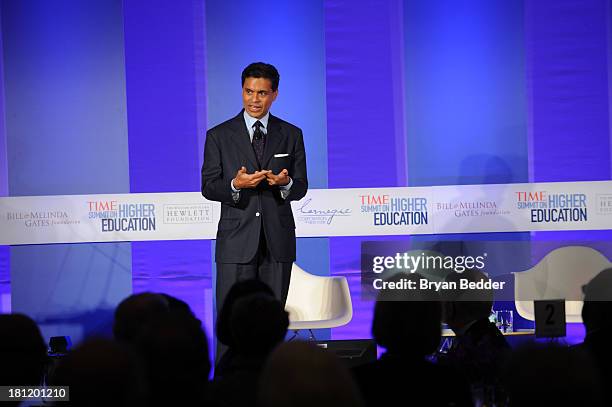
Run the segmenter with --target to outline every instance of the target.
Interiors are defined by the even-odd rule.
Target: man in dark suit
[[[296,255],[295,226],[290,201],[301,199],[306,193],[308,187],[305,152],[302,131],[297,127],[270,114],[269,109],[278,95],[279,73],[273,65],[258,62],[248,65],[242,73],[242,96],[244,109],[235,117],[211,129],[207,133],[202,171],[202,193],[207,199],[221,202],[221,217],[218,225],[216,250],[217,278],[216,294],[217,308],[221,306],[228,291],[235,282],[250,279],[258,279],[268,284],[284,307],[288,291],[291,268]]]

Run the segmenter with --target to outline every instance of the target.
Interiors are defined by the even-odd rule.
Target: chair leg
[[[313,329],[309,329],[309,335],[307,341],[312,342],[317,340],[312,330]],[[298,334],[299,330],[293,330],[293,336],[292,336],[286,341],[291,341],[297,337],[298,337]]]
[[[293,332],[293,336],[292,336],[286,341],[291,341],[297,337],[298,335],[299,330],[294,330]]]

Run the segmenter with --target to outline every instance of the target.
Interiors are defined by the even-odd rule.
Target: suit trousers
[[[293,262],[279,262],[274,259],[268,247],[263,226],[260,233],[260,239],[257,252],[253,259],[247,263],[217,263],[216,286],[216,316],[221,308],[229,291],[234,284],[241,281],[252,279],[257,279],[268,285],[272,290],[275,296],[281,303],[284,308],[288,294],[291,272]],[[221,355],[226,350],[226,346],[217,341],[217,351],[216,360],[218,361]]]

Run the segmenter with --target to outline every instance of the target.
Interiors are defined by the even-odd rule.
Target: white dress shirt
[[[267,134],[268,123],[270,115],[268,111],[260,120],[249,115],[245,110],[243,113],[245,124],[249,134],[251,143],[252,143],[254,131],[255,131],[254,126],[257,121],[261,122],[262,126],[260,128],[263,133]],[[289,183],[283,186],[279,186],[282,198],[286,199],[289,194],[293,181],[289,176]],[[234,201],[237,202],[239,199],[239,194],[240,190],[235,188],[232,180],[230,184],[232,191],[232,196]]]

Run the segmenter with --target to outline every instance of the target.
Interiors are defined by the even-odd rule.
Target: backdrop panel
[[[404,6],[406,107],[408,170],[410,186],[526,182],[527,178],[526,92],[524,62],[523,1],[493,2],[485,0],[473,0],[466,2],[445,1],[427,2],[407,2]]]
[[[153,192],[200,191],[201,140],[205,132],[205,51],[204,4],[200,2],[178,2],[156,1],[146,2],[127,0],[124,4],[126,91],[129,137],[130,171],[130,193]],[[186,301],[205,325],[208,334],[212,333],[210,263],[210,241],[132,242],[132,263],[134,292],[150,291],[167,293]]]
[[[129,191],[123,48],[123,31],[121,1],[78,1],[48,2],[31,0],[18,2],[6,1],[2,3],[2,32],[3,44],[6,130],[8,151],[9,196],[93,193],[117,193]],[[114,305],[131,291],[130,243],[11,247],[11,273],[13,311],[26,313],[42,323],[44,336],[61,333],[57,326],[69,324],[77,342],[83,334],[108,331]],[[77,288],[83,288],[86,295],[74,295]],[[32,224],[34,228],[45,227],[42,221]]]
[[[553,181],[610,180],[611,171],[610,142],[608,65],[610,36],[609,29],[609,2],[605,0],[528,0],[526,10],[528,74],[529,82],[529,122],[531,145],[530,181],[538,182]]]
[[[387,186],[405,186],[406,174],[403,100],[402,5],[400,0],[363,2],[356,8],[354,2],[341,0],[325,0],[325,29],[328,137],[329,188],[341,188]],[[361,238],[331,238],[330,243],[330,267],[333,274],[345,276],[349,282],[354,308],[353,320],[347,325],[333,330],[333,339],[369,338],[373,302],[360,302],[360,288],[359,279]]]
[[[0,35],[0,196],[8,196],[8,167],[5,122],[4,82],[4,77],[3,46],[2,35]],[[0,245],[0,313],[5,313],[10,312],[10,247]],[[1,17],[2,9],[0,6],[0,34],[2,31],[2,19]]]
[[[530,160],[530,182],[549,181],[609,180],[611,176],[610,101],[610,2],[605,0],[526,0],[526,47],[528,82]],[[533,232],[532,239],[549,242],[538,244],[532,254],[532,262],[537,262],[549,251],[564,245],[566,241],[610,241],[612,235],[610,231],[584,232]],[[568,342],[581,341],[584,331],[580,323],[568,330]],[[604,245],[601,250],[608,258],[612,258],[612,252]]]

